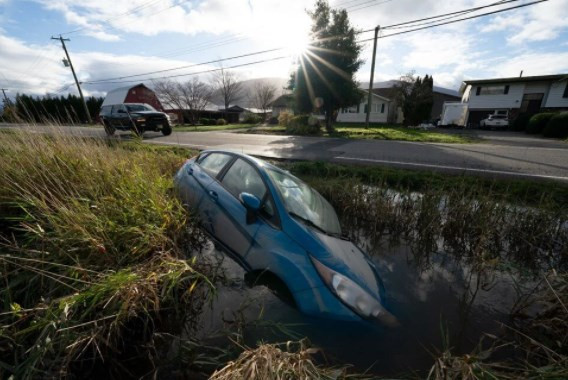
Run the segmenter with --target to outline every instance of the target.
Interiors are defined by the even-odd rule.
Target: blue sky
[[[224,62],[225,67],[295,53],[306,43],[310,20],[304,11],[313,7],[313,1],[295,0],[81,0],[0,0],[0,86],[9,88],[12,95],[18,92],[40,94],[73,92],[71,72],[62,65],[63,52],[58,42],[50,40],[51,35],[75,31],[64,36],[70,38],[68,46],[81,81],[135,74],[204,62],[279,47],[286,50]],[[550,0],[544,3],[498,15],[379,40],[376,80],[394,79],[411,70],[421,75],[432,74],[436,85],[456,89],[463,79],[518,75],[522,69],[525,75],[568,73],[568,0]],[[387,25],[491,3],[498,0],[332,0],[331,5],[347,8],[354,26],[368,30],[378,24]],[[287,78],[293,66],[293,58],[245,67],[237,70],[242,79],[270,77]],[[362,82],[369,80],[371,44],[364,44],[363,56],[367,61],[356,77]],[[84,84],[86,93],[98,95],[121,84]],[[170,72],[184,74],[219,67],[213,64]],[[494,9],[530,2],[520,0]],[[208,75],[201,75],[201,80],[208,80]],[[362,38],[372,37],[371,32]]]

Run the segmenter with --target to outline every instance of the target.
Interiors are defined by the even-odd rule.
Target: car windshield
[[[507,118],[503,115],[490,115],[489,118],[492,119],[504,119]]]
[[[341,230],[338,218],[336,212],[326,199],[309,186],[298,179],[281,171],[268,168],[267,172],[280,193],[286,208],[290,215],[302,220],[306,223],[330,235],[341,236]]]
[[[132,105],[127,105],[128,110],[129,112],[148,111],[155,111],[155,109],[149,105],[141,104],[134,104]]]

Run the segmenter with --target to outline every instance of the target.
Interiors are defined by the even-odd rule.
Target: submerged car
[[[383,306],[384,290],[375,266],[363,251],[343,236],[337,215],[330,203],[311,187],[289,173],[261,160],[242,154],[225,151],[204,151],[198,156],[187,161],[176,174],[175,183],[182,201],[196,212],[202,226],[215,243],[231,256],[248,272],[269,275],[285,285],[295,304],[304,313],[317,316],[354,321],[366,320],[377,321],[390,326],[397,325],[397,319]]]

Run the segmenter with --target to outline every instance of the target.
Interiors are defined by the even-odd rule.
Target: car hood
[[[131,115],[148,116],[154,116],[158,115],[161,116],[165,116],[165,113],[161,112],[153,111],[134,111],[136,112],[131,112]]]
[[[368,291],[375,295],[379,296],[379,287],[376,274],[366,256],[357,246],[350,241],[328,235],[312,230],[312,234],[319,240],[323,249],[312,253],[316,259],[328,267],[346,276],[357,283]]]

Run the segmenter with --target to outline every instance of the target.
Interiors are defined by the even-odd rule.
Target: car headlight
[[[137,120],[135,121],[140,122],[144,122],[147,120],[143,117],[140,117],[135,119]]]
[[[380,301],[371,295],[353,281],[329,268],[311,256],[310,257],[317,271],[320,275],[324,282],[339,299],[361,317],[368,319],[376,319],[389,326],[396,326],[399,324],[397,319],[381,305]]]

